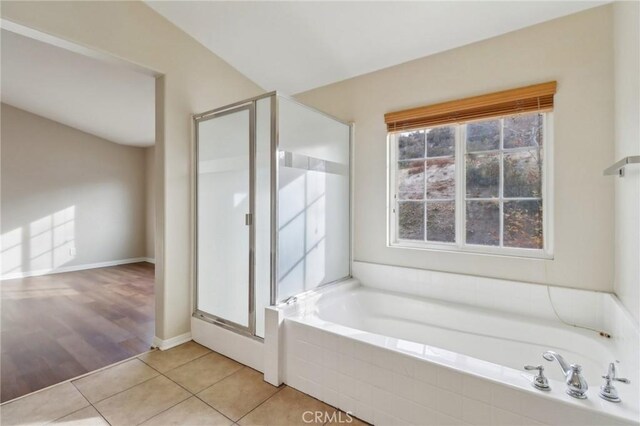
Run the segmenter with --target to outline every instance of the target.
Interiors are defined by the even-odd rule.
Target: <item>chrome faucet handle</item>
[[[543,353],[543,358],[548,361],[553,362],[554,360],[558,362],[565,376],[565,382],[567,386],[566,393],[575,398],[582,399],[586,399],[587,397],[586,393],[588,389],[588,385],[587,382],[582,374],[582,367],[578,364],[568,364],[561,355],[552,351],[547,351]]]
[[[544,369],[544,365],[539,365],[535,366],[531,365],[524,365],[524,369],[529,371],[536,370],[539,372],[533,379],[531,383],[535,388],[540,390],[547,391],[551,389],[546,378],[543,373]]]
[[[621,401],[618,394],[617,390],[611,382],[615,381],[627,384],[631,381],[625,378],[620,378],[616,377],[616,372],[615,363],[611,362],[609,365],[608,372],[606,376],[601,377],[605,379],[605,383],[600,388],[599,396],[604,399],[608,401],[617,403]],[[616,361],[617,364],[620,361]]]

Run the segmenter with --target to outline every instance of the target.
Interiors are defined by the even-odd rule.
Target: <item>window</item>
[[[551,256],[549,187],[550,175],[551,111],[533,107],[531,112],[521,112],[459,123],[447,123],[389,132],[389,244],[394,246],[515,255],[547,258]]]
[[[398,240],[455,242],[455,169],[456,127],[439,127],[441,128],[425,129],[398,134],[397,141],[396,184],[395,191]]]

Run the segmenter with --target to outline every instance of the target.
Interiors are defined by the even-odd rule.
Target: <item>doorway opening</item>
[[[156,178],[160,166],[156,160],[156,73],[3,20],[2,41],[2,138],[1,189],[2,279],[0,283],[2,367],[0,399],[4,402],[146,352],[153,345],[156,319],[155,264],[156,194],[160,180]]]

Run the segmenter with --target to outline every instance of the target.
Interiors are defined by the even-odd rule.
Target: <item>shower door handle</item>
[[[247,213],[246,215],[245,213],[245,225],[247,226],[251,226],[252,224],[252,215],[251,213]]]

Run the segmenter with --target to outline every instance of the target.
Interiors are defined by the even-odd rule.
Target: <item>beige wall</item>
[[[55,270],[61,268],[143,257],[145,253],[144,229],[145,225],[145,149],[117,144],[2,103],[1,110],[1,143],[2,155],[1,172],[2,216],[1,229],[3,238],[2,275]]]
[[[190,167],[191,122],[190,115],[262,93],[263,90],[140,1],[122,2],[37,2],[3,1],[1,12],[3,18],[115,56],[155,71],[163,76],[157,80],[156,102],[157,106],[156,163],[156,251],[156,336],[161,339],[176,337],[190,331],[190,316],[192,311],[190,273],[191,240]]]
[[[631,155],[640,155],[640,2],[619,2],[614,4],[615,96],[615,160]],[[615,291],[637,321],[640,321],[640,166],[626,167],[626,176],[622,178],[612,178],[615,182]]]
[[[344,119],[355,121],[354,256],[356,260],[502,278],[605,291],[613,291],[613,180],[602,177],[602,170],[613,161],[613,86],[612,7],[608,5],[545,23],[300,94],[297,99]],[[393,248],[386,247],[386,131],[382,115],[387,112],[557,79],[554,138],[554,184],[555,259],[541,260]]]
[[[146,205],[145,214],[146,218],[145,223],[145,256],[149,259],[155,259],[155,193],[156,189],[155,180],[155,147],[150,147],[145,149],[145,163]]]

